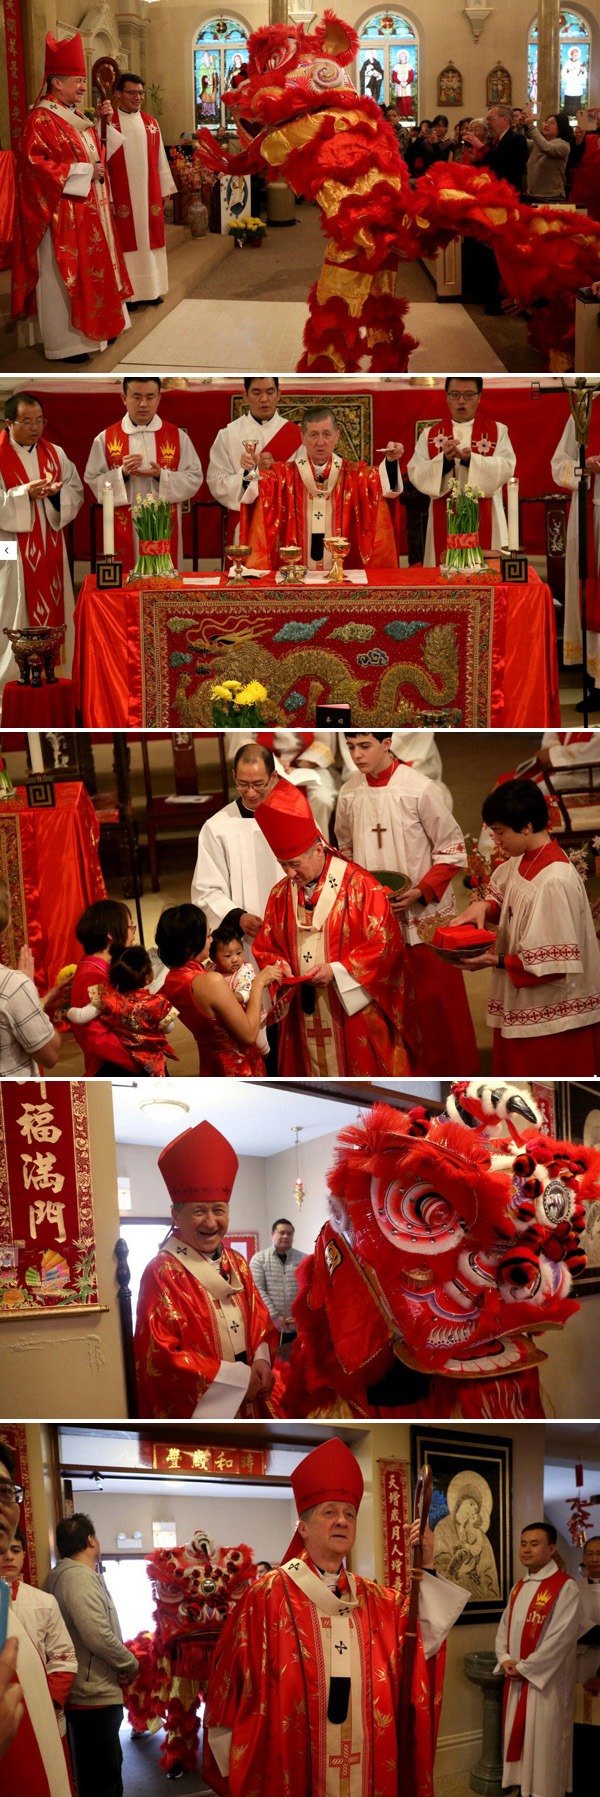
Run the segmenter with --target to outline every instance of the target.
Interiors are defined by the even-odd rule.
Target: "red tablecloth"
[[[77,707],[87,728],[131,727],[154,723],[181,725],[182,717],[152,718],[146,701],[138,589],[99,591],[89,575],[82,586],[75,613],[76,638],[73,672]],[[531,569],[528,585],[495,584],[489,723],[494,727],[542,728],[560,724],[555,622],[551,591]],[[398,618],[389,590],[394,588],[403,599],[403,617],[407,611],[407,589],[447,593],[449,606],[458,589],[449,585],[438,570],[416,568],[372,571],[367,587],[344,588],[345,613],[350,631],[353,618],[359,624],[367,599],[376,596],[378,587],[388,589],[379,616],[384,629]],[[214,598],[218,609],[225,601],[226,578],[215,575],[215,589],[178,586],[176,609],[184,610],[192,595]],[[251,614],[253,592],[258,596],[262,586],[274,587],[272,574],[263,581],[249,581],[243,591],[245,613]],[[406,657],[406,642],[392,642],[385,636],[390,666]],[[317,594],[324,603],[337,589],[322,587],[298,588],[298,595]],[[298,711],[292,720],[306,725],[315,719]],[[336,641],[335,654],[343,661],[345,641]],[[317,676],[320,649],[313,644],[314,671]],[[289,610],[293,617],[293,589],[288,588]],[[239,598],[241,587],[230,587],[229,596]],[[269,601],[262,600],[261,627],[264,620]],[[349,650],[356,656],[356,644],[348,637]],[[281,607],[282,588],[277,590],[276,606]],[[336,693],[320,695],[335,701]],[[298,633],[297,643],[309,640]]]
[[[69,782],[55,786],[56,806],[41,810],[29,809],[24,789],[18,788],[15,798],[0,801],[0,871],[8,883],[11,899],[11,918],[7,935],[3,938],[1,958],[4,965],[16,966],[21,947],[27,942],[35,958],[36,983],[43,994],[51,987],[61,967],[81,958],[81,949],[75,938],[75,926],[85,906],[107,895],[97,852],[100,829],[92,803],[82,783]]]
[[[73,683],[71,679],[60,679],[54,683],[45,684],[38,688],[16,681],[7,682],[2,699],[2,728],[43,730],[51,728],[73,728],[75,724],[75,703]]]

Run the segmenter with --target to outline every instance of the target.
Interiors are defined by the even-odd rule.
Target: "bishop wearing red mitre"
[[[12,315],[37,311],[46,359],[86,361],[125,329],[129,320],[123,303],[132,293],[113,227],[109,191],[96,130],[82,111],[87,82],[84,49],[79,32],[71,39],[56,40],[48,33],[46,40],[45,71],[46,93],[30,110],[18,146],[15,171],[16,191],[12,269]]]
[[[402,1789],[402,1745],[398,1739],[403,1643],[407,1619],[403,1594],[353,1574],[344,1563],[355,1541],[357,1515],[363,1493],[363,1477],[353,1453],[335,1437],[306,1454],[290,1478],[300,1521],[283,1563],[258,1579],[234,1609],[221,1634],[210,1674],[205,1716],[203,1776],[212,1791],[230,1797],[344,1797],[388,1797]],[[423,1573],[419,1592],[418,1633],[412,1684],[414,1711],[414,1787],[421,1797],[433,1797],[433,1761],[442,1694],[443,1656],[439,1651],[468,1598],[464,1590],[433,1573],[433,1536],[427,1527],[423,1537]],[[410,1533],[414,1542],[421,1526],[417,1522]]]
[[[137,1311],[135,1346],[140,1414],[144,1416],[205,1419],[277,1415],[277,1408],[270,1396],[275,1383],[270,1358],[278,1335],[242,1256],[224,1243],[229,1221],[229,1201],[239,1162],[228,1140],[209,1123],[205,1121],[174,1139],[160,1154],[158,1164],[170,1194],[173,1228],[142,1276]]]
[[[255,819],[286,875],[270,892],[262,925],[253,942],[253,954],[260,968],[281,958],[285,979],[278,996],[287,1007],[280,1028],[280,1073],[323,1075],[405,1073],[412,1067],[403,1023],[406,955],[399,926],[391,911],[387,894],[374,876],[330,848],[321,835],[303,790],[280,779],[255,811]]]

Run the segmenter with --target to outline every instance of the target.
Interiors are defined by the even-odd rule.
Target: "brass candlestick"
[[[326,576],[327,582],[338,584],[350,584],[348,577],[344,575],[342,563],[350,549],[350,542],[344,536],[326,538],[324,546],[332,555],[332,567]]]
[[[287,583],[299,582],[303,579],[306,572],[306,567],[300,564],[301,550],[298,544],[291,544],[280,547],[280,559],[283,565],[282,570],[282,582]]]
[[[226,551],[227,557],[232,563],[228,577],[228,582],[240,584],[243,580],[245,564],[252,553],[252,546],[248,544],[236,544]]]

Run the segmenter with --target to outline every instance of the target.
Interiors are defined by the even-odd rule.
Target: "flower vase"
[[[199,193],[192,193],[189,200],[187,220],[191,236],[195,238],[203,237],[208,234],[208,211]]]

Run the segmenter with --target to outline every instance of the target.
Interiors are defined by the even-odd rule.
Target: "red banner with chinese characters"
[[[42,1315],[55,1310],[98,1308],[94,1223],[86,1085],[82,1080],[70,1082],[0,1082],[0,1319],[24,1313]]]
[[[408,1469],[405,1463],[394,1460],[389,1461],[379,1460],[381,1490],[384,1565],[383,1580],[384,1585],[405,1595],[408,1590],[408,1573],[406,1547],[406,1529],[410,1521],[408,1503]]]
[[[4,15],[5,23],[8,97],[11,141],[12,146],[15,151],[27,113],[27,106],[19,0],[4,0]]]
[[[240,1478],[265,1478],[267,1465],[267,1455],[266,1450],[197,1445],[191,1442],[187,1445],[173,1444],[142,1439],[140,1443],[140,1460],[142,1464],[158,1471],[194,1472],[205,1475],[217,1475]]]
[[[24,1487],[24,1496],[19,1515],[19,1525],[26,1536],[26,1547],[23,1574],[24,1581],[34,1585],[38,1583],[36,1548],[33,1521],[27,1449],[26,1428],[24,1424],[3,1424],[0,1428],[0,1440],[9,1446],[15,1455],[16,1461],[15,1482]]]
[[[531,1091],[534,1102],[539,1106],[543,1117],[543,1128],[552,1137],[556,1137],[556,1104],[554,1086],[543,1082],[531,1082]]]

